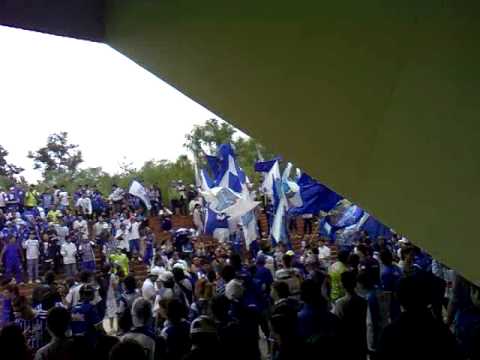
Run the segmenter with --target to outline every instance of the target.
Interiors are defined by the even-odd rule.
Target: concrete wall
[[[199,102],[303,168],[320,180],[359,204],[449,265],[456,268],[473,280],[480,280],[479,249],[476,227],[478,214],[480,169],[480,69],[480,21],[480,1],[470,1],[293,1],[275,0],[254,1],[188,0],[179,1],[109,0],[108,4],[107,42]]]

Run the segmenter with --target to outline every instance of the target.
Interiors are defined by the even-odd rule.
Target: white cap
[[[235,279],[234,279],[227,283],[227,284],[225,288],[225,296],[230,300],[240,300],[242,297],[244,292],[244,288],[242,284],[239,280]]]
[[[160,281],[165,282],[172,281],[174,278],[173,274],[169,271],[164,271],[160,273],[159,278]]]

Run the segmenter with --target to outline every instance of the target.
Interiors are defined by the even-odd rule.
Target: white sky
[[[186,151],[183,147],[184,137],[194,124],[200,124],[215,115],[107,45],[60,37],[0,26],[0,142],[10,153],[8,160],[27,169],[22,175],[29,181],[40,179],[40,172],[33,170],[32,161],[27,158],[28,151],[37,149],[45,144],[48,134],[67,130],[71,142],[79,145],[83,153],[84,162],[81,167],[92,167],[101,166],[110,173],[118,172],[119,164],[126,160],[138,167],[150,159],[166,159],[173,160]]]

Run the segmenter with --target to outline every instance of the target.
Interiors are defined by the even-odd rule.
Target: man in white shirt
[[[133,216],[130,220],[130,225],[128,231],[128,236],[127,236],[132,257],[135,256],[139,256],[140,252],[140,247],[139,243],[140,239],[140,232],[139,234],[140,222],[134,217]],[[141,259],[143,258],[139,257],[139,261],[143,260]]]
[[[91,285],[92,275],[90,272],[84,272],[86,271],[80,273],[80,282],[76,285],[72,287],[66,296],[65,300],[69,308],[71,308],[75,306],[79,303],[81,299],[80,294],[80,289],[85,285]],[[95,289],[94,298],[91,304],[96,305],[102,300],[100,296],[97,287],[93,286]]]
[[[89,232],[88,223],[82,216],[78,216],[76,220],[73,223],[73,230],[76,231],[80,232],[82,236],[82,239],[89,239]]]
[[[67,209],[69,206],[69,195],[67,191],[66,191],[62,188],[58,193],[60,209],[63,210]]]
[[[95,237],[97,243],[100,243],[102,232],[107,231],[110,235],[111,233],[111,225],[107,222],[106,222],[102,216],[99,216],[98,221],[94,224],[93,229]]]
[[[123,250],[124,250],[128,253],[130,249],[128,238],[128,232],[126,228],[125,224],[121,223],[119,228],[116,232],[114,239],[118,242],[118,249]]]
[[[200,204],[196,203],[194,208],[193,211],[193,222],[196,229],[196,235],[198,236],[202,234],[203,230],[203,224],[202,213]]]
[[[6,206],[6,202],[7,196],[3,189],[0,189],[0,208],[1,210],[5,210]]]
[[[318,256],[319,260],[326,266],[330,265],[331,250],[330,249],[326,244],[326,243],[325,239],[321,238],[319,239]]]
[[[293,251],[289,250],[286,254],[283,255],[282,260],[283,264],[283,268],[277,270],[274,277],[275,281],[280,281],[284,282],[288,285],[290,293],[293,298],[300,299],[300,288],[302,280],[303,280],[300,271],[292,266],[293,259],[294,255]]]
[[[58,238],[58,243],[59,241],[60,246],[64,244],[68,235],[69,235],[69,229],[68,227],[62,219],[61,222],[61,223],[57,225],[55,225],[55,230],[57,234]]]
[[[80,210],[82,214],[88,218],[90,218],[91,217],[93,212],[92,207],[91,198],[87,197],[85,193],[84,192],[78,200],[77,199],[76,207]]]
[[[150,271],[150,272],[147,278],[144,282],[141,289],[142,295],[143,298],[151,303],[152,307],[153,307],[155,299],[157,292],[158,288],[157,290],[156,282],[158,278],[160,272],[156,269],[155,268]]]
[[[29,238],[23,242],[23,248],[26,249],[27,268],[29,279],[29,284],[32,284],[34,280],[36,283],[40,283],[38,270],[39,264],[39,259],[40,249],[39,251],[40,245],[39,240],[35,238],[35,234],[31,231]]]
[[[67,237],[66,241],[61,247],[60,252],[62,256],[65,269],[65,273],[67,277],[71,277],[75,276],[77,271],[76,266],[76,260],[77,248],[75,244],[71,242],[71,238]]]

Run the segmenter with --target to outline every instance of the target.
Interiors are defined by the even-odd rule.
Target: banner
[[[143,201],[149,211],[151,209],[151,205],[150,200],[145,188],[144,187],[141,183],[135,180],[131,183],[131,185],[129,191],[130,194],[137,197]]]

